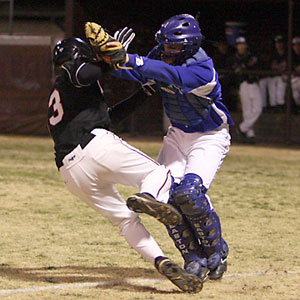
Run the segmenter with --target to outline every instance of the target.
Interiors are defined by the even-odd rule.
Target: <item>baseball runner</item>
[[[146,58],[137,54],[128,54],[126,61],[114,74],[123,78],[139,81],[144,84],[155,82],[161,94],[166,113],[171,123],[158,158],[159,162],[171,170],[174,180],[171,189],[171,195],[169,201],[183,214],[183,220],[180,224],[174,225],[167,224],[168,232],[184,259],[184,269],[204,280],[208,277],[212,279],[221,278],[227,267],[228,246],[222,236],[220,220],[214,209],[207,192],[229,149],[230,143],[229,127],[233,122],[226,107],[222,102],[221,87],[218,80],[218,75],[214,68],[212,60],[201,47],[202,33],[196,20],[191,15],[184,14],[174,16],[163,23],[160,29],[155,35],[158,45],[151,50]],[[131,209],[136,210],[132,203],[139,203],[139,211],[147,212],[146,202],[143,208],[143,199],[138,195],[134,195],[127,200],[128,205]],[[86,23],[86,38],[91,38],[90,32],[97,29],[99,25],[94,23]]]
[[[58,42],[54,48],[53,59],[55,67],[59,69],[58,74],[48,100],[48,123],[50,134],[54,141],[56,163],[63,181],[69,190],[110,221],[113,226],[119,227],[120,235],[124,236],[129,245],[156,267],[158,271],[169,279],[183,291],[192,293],[201,291],[202,281],[196,276],[188,273],[166,257],[153,238],[141,223],[138,214],[129,209],[115,187],[116,183],[135,187],[140,190],[139,197],[144,198],[150,213],[165,224],[178,224],[182,218],[179,212],[169,204],[167,204],[171,182],[171,177],[169,169],[159,164],[148,156],[124,141],[109,130],[110,119],[120,120],[129,112],[127,106],[131,109],[139,102],[145,92],[141,91],[129,99],[109,109],[104,101],[102,89],[99,80],[105,73],[109,66],[105,63],[95,62],[95,56],[88,45],[82,40],[78,38],[70,38]],[[102,43],[102,48],[98,47],[96,56],[102,55],[103,51],[110,63],[117,66],[123,64],[127,52],[119,42],[113,47],[107,47],[105,43],[114,39],[102,33],[98,36]]]

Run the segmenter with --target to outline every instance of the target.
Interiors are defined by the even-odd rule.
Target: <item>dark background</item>
[[[220,0],[198,1],[177,0],[145,1],[136,0],[124,1],[105,1],[77,1],[82,8],[82,12],[78,14],[80,20],[75,27],[75,33],[79,35],[83,35],[82,26],[82,21],[91,20],[98,22],[109,29],[114,30],[118,27],[128,26],[133,27],[136,32],[145,35],[151,34],[146,38],[153,38],[154,33],[158,30],[162,22],[168,18],[176,14],[186,13],[194,15],[201,14],[198,20],[203,33],[208,41],[216,41],[225,36],[225,23],[229,21],[245,22],[247,24],[246,29],[247,36],[253,47],[260,47],[261,45],[270,43],[273,36],[279,34],[287,35],[288,29],[288,1],[251,1],[244,0],[234,1],[228,0],[224,1]],[[300,12],[300,1],[295,1],[294,8],[294,35],[299,34],[300,26],[299,22]]]
[[[246,22],[246,31],[245,35],[252,50],[261,55],[268,54],[273,46],[272,38],[279,33],[288,37],[288,0],[168,0],[155,1],[151,0],[100,0],[96,1],[80,0],[15,0],[15,20],[27,20],[34,21],[38,32],[39,28],[43,27],[43,34],[52,35],[47,27],[54,24],[67,37],[73,35],[84,38],[84,22],[93,21],[100,24],[112,33],[119,28],[126,26],[132,27],[136,33],[136,38],[129,48],[129,52],[144,55],[155,45],[154,35],[164,21],[176,14],[187,13],[196,16],[205,37],[202,47],[213,57],[216,43],[225,37],[225,22]],[[44,120],[47,95],[51,87],[51,49],[49,45],[35,51],[21,46],[11,46],[3,44],[0,48],[1,67],[3,71],[3,75],[0,81],[0,133],[48,134]],[[149,101],[117,130],[128,132],[132,134],[163,134],[163,117],[160,97]],[[288,117],[299,118],[289,114],[282,113],[275,115],[262,115],[258,123],[258,135],[264,138],[274,137],[290,139],[290,131],[300,140],[299,122],[288,121]],[[137,83],[107,77],[101,81],[109,104],[113,104],[130,95],[137,88]],[[293,0],[293,36],[300,35],[300,0]],[[7,3],[0,2],[0,12],[2,19],[7,19]],[[232,114],[237,123],[242,116],[239,110]],[[42,33],[28,32],[32,27],[28,27],[27,34],[38,35]],[[20,22],[23,30],[27,26]],[[15,76],[12,70],[18,70]],[[24,109],[15,111],[19,107]]]
[[[145,1],[141,0],[103,0],[99,1],[87,0],[74,0],[74,34],[82,37],[84,36],[83,25],[86,21],[94,21],[99,23],[113,32],[117,28],[127,26],[133,27],[135,31],[146,35],[151,31],[153,35],[164,20],[176,14],[186,13],[194,15],[201,14],[198,20],[203,33],[207,40],[219,40],[225,33],[225,23],[229,21],[243,22],[247,23],[247,35],[253,44],[257,44],[267,42],[275,35],[280,34],[287,35],[288,27],[288,0],[171,0],[158,0],[160,1],[149,0]],[[49,14],[53,13],[58,15],[64,13],[66,1],[62,0],[25,0],[15,0],[15,9],[24,11],[34,10],[38,11],[47,10]],[[293,27],[294,35],[300,35],[300,1],[294,0],[294,22]],[[64,25],[63,20],[58,18],[57,22],[63,29]]]

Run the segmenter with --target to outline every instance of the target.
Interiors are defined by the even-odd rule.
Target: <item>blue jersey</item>
[[[198,52],[192,57],[185,61],[185,63],[179,66],[170,65],[162,61],[141,56],[134,54],[129,54],[129,61],[125,66],[133,69],[123,69],[113,73],[116,75],[123,78],[139,81],[145,83],[150,80],[154,80],[160,91],[162,96],[165,111],[172,125],[186,132],[204,132],[214,130],[222,124],[234,125],[227,108],[222,101],[221,87],[218,79],[218,75],[214,68],[212,59],[208,56],[202,48],[199,48]]]

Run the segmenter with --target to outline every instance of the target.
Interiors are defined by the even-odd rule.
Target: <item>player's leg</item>
[[[285,81],[283,80],[282,76],[278,76],[277,81],[277,87],[276,92],[277,98],[276,96],[277,101],[277,105],[283,106],[285,104],[285,100],[286,86],[287,85]]]
[[[267,103],[267,94],[270,77],[265,77],[259,80],[259,86],[261,90],[262,98],[263,102],[261,103],[263,103],[263,107],[266,107]]]
[[[190,154],[188,158],[185,175],[179,184],[175,189],[173,193],[174,200],[179,207],[194,230],[201,243],[201,246],[207,260],[207,266],[210,271],[210,278],[215,279],[220,278],[225,271],[227,265],[226,260],[228,253],[228,247],[222,236],[220,220],[212,205],[211,201],[206,193],[223,161],[229,149],[230,142],[230,138],[227,127],[222,129],[211,134],[201,135],[197,138],[195,133],[195,140],[190,150]]]
[[[172,180],[170,172],[167,168],[161,165],[144,153],[138,149],[132,146],[111,132],[103,130],[93,130],[92,132],[99,135],[100,139],[93,139],[91,142],[94,147],[87,147],[87,151],[96,151],[97,147],[103,147],[103,145],[109,145],[104,155],[99,155],[96,159],[98,165],[102,167],[102,172],[112,183],[132,186],[137,188],[140,192],[128,198],[127,203],[129,208],[134,211],[140,213],[146,213],[153,216],[165,224],[178,224],[181,220],[181,215],[172,205],[168,204],[169,190]]]
[[[294,101],[297,106],[300,106],[300,76],[292,78],[292,92]]]
[[[277,87],[277,76],[273,76],[275,77],[270,77],[268,88],[269,96],[269,103],[270,107],[275,107],[277,104],[277,97],[276,93]]]
[[[260,88],[259,87],[258,83],[252,83],[251,86],[250,92],[252,100],[252,117],[251,121],[253,125],[257,120],[261,114],[263,109],[263,101]]]
[[[252,106],[249,88],[250,84],[244,81],[245,82],[241,83],[239,91],[241,106],[243,118],[243,121],[238,125],[239,129],[242,133],[242,134],[246,135],[248,131],[252,128],[251,117],[252,119]]]
[[[169,234],[184,260],[184,268],[189,272],[195,274],[204,280],[207,276],[206,258],[202,258],[201,251],[202,251],[197,238],[193,230],[185,218],[183,218],[183,222],[177,225],[166,226]],[[167,166],[171,170],[174,181],[170,190],[170,197],[169,202],[180,211],[174,202],[173,196],[173,191],[184,175],[184,171],[186,167],[186,147],[184,139],[185,134],[176,128],[170,127],[167,134],[164,138],[164,142],[158,157],[158,162]]]
[[[243,113],[246,117],[242,123],[240,124],[240,128],[242,132],[245,132],[248,138],[253,138],[255,135],[253,128],[254,125],[257,120],[261,114],[262,112],[263,107],[262,102],[261,91],[258,84],[256,83],[250,83],[252,84],[247,84],[247,93],[244,93],[243,97],[242,106],[244,101]]]
[[[165,257],[161,249],[153,238],[141,223],[137,214],[128,209],[127,205],[113,185],[106,182],[107,176],[101,177],[101,168],[100,166],[96,177],[94,166],[90,165],[90,158],[86,162],[83,158],[79,163],[74,165],[69,169],[64,166],[61,171],[61,175],[63,180],[71,192],[83,200],[95,210],[108,219],[115,226],[119,227],[120,235],[124,237],[130,246],[156,267],[159,272],[170,280],[175,285],[185,292],[194,293],[199,292],[202,288],[202,280],[196,276],[187,272]]]
[[[202,252],[207,260],[207,267],[210,271],[209,277],[212,279],[217,279],[221,277],[226,270],[227,266],[226,260],[228,255],[227,245],[222,237],[220,220],[213,208],[208,197],[205,193],[206,189],[203,187],[201,178],[195,174],[189,173],[184,176],[184,178],[175,191],[174,196],[176,202],[194,230],[201,243]]]
[[[179,251],[184,259],[184,269],[189,273],[197,275],[203,282],[207,278],[209,271],[207,267],[207,258],[202,253],[202,249],[197,238],[194,233],[194,231],[189,224],[188,220],[184,216],[181,224],[173,226],[171,225],[166,225],[169,235],[172,239],[176,247]]]

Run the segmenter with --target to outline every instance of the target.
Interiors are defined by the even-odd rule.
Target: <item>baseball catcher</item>
[[[212,60],[202,47],[202,33],[198,23],[193,16],[186,14],[181,14],[172,17],[165,21],[155,35],[157,44],[146,57],[138,54],[128,54],[122,69],[118,69],[112,73],[121,78],[133,80],[143,83],[154,81],[161,95],[165,111],[171,124],[165,138],[157,161],[170,168],[174,181],[170,190],[170,201],[183,215],[183,222],[174,226],[167,225],[168,232],[183,257],[185,270],[204,279],[209,278],[213,280],[221,278],[227,268],[228,245],[222,235],[220,220],[207,193],[229,150],[230,142],[229,126],[234,124],[229,112],[222,100],[221,86]],[[151,215],[146,199],[138,194],[130,197],[127,201],[127,206],[134,211],[144,212]]]

